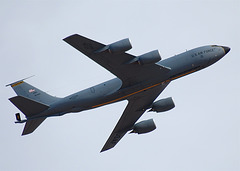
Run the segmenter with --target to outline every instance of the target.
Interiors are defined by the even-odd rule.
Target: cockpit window
[[[218,47],[218,45],[213,45],[210,47]]]

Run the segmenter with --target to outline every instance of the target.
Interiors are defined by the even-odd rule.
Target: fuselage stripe
[[[146,90],[157,86],[161,84],[162,83],[158,83],[158,84],[153,85],[149,87],[143,89],[135,92],[121,97],[113,100],[111,101],[110,101],[100,104],[92,106],[92,108],[98,107],[101,106],[112,103],[117,101],[128,97],[141,92]]]

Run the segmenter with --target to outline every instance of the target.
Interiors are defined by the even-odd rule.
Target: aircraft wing
[[[147,91],[144,91],[133,96],[131,96],[128,100],[128,104],[123,113],[120,119],[111,134],[101,151],[102,152],[110,149],[114,147],[121,139],[127,132],[131,130],[135,123],[142,115],[152,104],[153,102],[169,83],[170,82],[166,82],[157,85]]]
[[[165,72],[169,71],[171,69],[167,67],[166,67],[156,64],[140,65],[137,63],[128,63],[132,60],[136,59],[136,56],[126,53],[114,54],[116,53],[111,53],[108,51],[104,51],[100,52],[98,51],[102,49],[107,46],[106,45],[84,37],[77,34],[75,34],[63,39],[63,40],[84,54],[100,65],[102,66],[122,80],[123,84],[122,88],[123,87],[129,86],[149,79],[149,75],[155,75],[160,76]]]
[[[136,56],[126,53],[112,53],[105,49],[112,44],[106,46],[103,44],[76,34],[75,34],[63,39],[63,40],[84,54],[122,80],[122,88],[126,87],[140,83],[150,81],[149,78],[153,78],[154,80],[153,74],[158,79],[171,69],[167,67],[159,65],[154,63],[145,65],[141,65],[136,62],[131,62],[136,60],[138,58]],[[159,83],[148,88],[147,87],[148,91],[141,91],[134,94],[127,98],[128,104],[125,110],[113,131],[103,148],[101,152],[109,149],[114,147],[127,132],[132,129],[135,123],[147,109],[151,106],[153,102],[157,97],[164,89],[168,85],[169,81],[164,83]]]

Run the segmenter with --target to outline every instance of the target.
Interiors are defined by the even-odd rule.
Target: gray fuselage
[[[37,116],[59,116],[67,113],[78,112],[102,106],[108,104],[127,99],[127,98],[140,92],[145,91],[155,86],[167,81],[171,81],[181,77],[205,68],[214,63],[223,57],[226,53],[224,47],[220,46],[213,45],[211,46],[205,46],[193,49],[180,54],[158,62],[157,65],[161,65],[172,69],[165,74],[160,76],[158,75],[153,75],[146,82],[142,82],[131,86],[122,88],[122,81],[118,78],[113,79],[94,86],[70,95],[63,98],[59,98],[59,100],[52,104],[51,104],[49,109],[45,111]]]

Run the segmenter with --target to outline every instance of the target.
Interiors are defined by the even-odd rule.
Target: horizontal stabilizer
[[[40,113],[49,108],[49,106],[35,101],[27,98],[25,97],[20,96],[16,96],[9,99],[20,111],[21,111],[28,117],[30,117]]]
[[[25,125],[24,129],[22,133],[22,135],[26,135],[32,133],[43,121],[47,118],[45,117],[43,118],[36,119],[30,120],[28,120]]]

